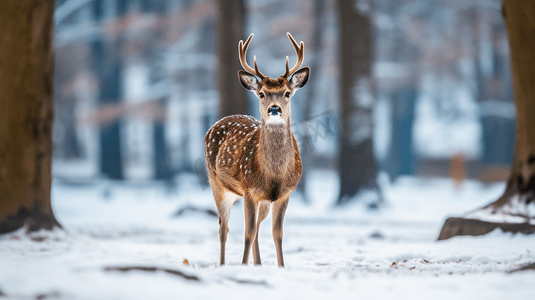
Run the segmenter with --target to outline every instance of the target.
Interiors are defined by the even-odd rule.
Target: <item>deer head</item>
[[[290,70],[288,55],[286,58],[286,72],[275,79],[266,76],[259,71],[256,60],[256,55],[254,58],[254,69],[247,64],[246,57],[247,49],[254,35],[249,36],[245,43],[241,40],[238,45],[239,49],[239,58],[242,66],[245,70],[239,70],[238,75],[240,82],[245,89],[255,93],[260,102],[260,109],[262,124],[266,125],[277,124],[290,124],[291,108],[290,102],[293,95],[297,89],[301,88],[307,83],[310,71],[310,68],[306,67],[299,69],[304,59],[304,43],[301,41],[299,46],[290,33],[286,33],[291,42],[297,54],[297,62]]]

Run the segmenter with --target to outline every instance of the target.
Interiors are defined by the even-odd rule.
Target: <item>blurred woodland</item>
[[[143,0],[57,0],[55,13],[56,109],[53,138],[54,152],[53,174],[55,178],[83,182],[99,178],[141,181],[157,179],[173,184],[175,175],[184,172],[196,172],[205,185],[202,140],[207,129],[222,116],[239,113],[259,116],[257,100],[239,86],[236,73],[240,68],[236,44],[253,32],[255,36],[248,59],[256,54],[260,68],[273,78],[283,72],[285,55],[295,62],[295,54],[286,37],[286,31],[306,44],[304,65],[311,67],[312,75],[307,87],[295,95],[293,103],[293,128],[302,152],[305,170],[300,189],[305,190],[309,170],[334,169],[340,176],[340,202],[348,201],[360,189],[377,190],[377,173],[383,172],[393,179],[401,175],[452,176],[460,183],[466,177],[487,181],[506,180],[513,155],[515,112],[513,99],[507,38],[499,1],[383,0],[338,1],[332,0],[295,1]]]
[[[376,296],[378,291],[424,298],[432,292],[448,300],[463,293],[473,297],[518,294],[527,299],[532,278],[503,274],[535,269],[532,243],[526,235],[535,231],[535,1],[513,0],[79,0],[1,0],[0,5],[0,266],[0,298],[136,298],[216,297],[231,289],[248,296],[303,295],[302,290],[317,298],[351,294],[355,288]],[[205,132],[222,117],[234,114],[260,115],[258,99],[241,87],[237,75],[240,65],[237,43],[254,33],[247,64],[256,56],[260,70],[274,78],[283,73],[286,55],[292,66],[297,59],[286,32],[306,44],[304,64],[311,73],[294,70],[293,89],[308,83],[293,96],[291,125],[302,157],[303,175],[292,197],[287,257],[292,267],[276,272],[273,254],[265,255],[268,268],[238,268],[232,258],[225,270],[214,263],[220,245],[220,264],[224,264],[233,183],[212,181],[212,191],[208,185],[203,150]],[[241,179],[243,217],[229,221],[235,229],[229,239],[229,256],[237,257],[241,250],[236,241],[245,230],[243,264],[248,264],[251,244],[255,265],[261,264],[259,240],[266,238],[268,225],[260,235],[260,224],[273,204],[271,227],[278,266],[283,266],[282,235],[289,190],[297,184],[300,166],[294,143],[288,147],[288,128],[273,130],[230,120],[206,141],[210,173]],[[272,122],[288,104],[277,106],[262,100],[263,114],[271,112]],[[435,238],[438,224],[444,222],[437,239],[490,234],[486,239],[461,238],[438,243]],[[244,86],[255,89],[252,73],[247,75]],[[426,284],[412,280],[415,271]],[[135,271],[128,275],[103,274]]]

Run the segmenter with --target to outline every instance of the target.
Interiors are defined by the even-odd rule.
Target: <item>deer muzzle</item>
[[[277,106],[275,105],[268,108],[268,114],[270,117],[273,116],[280,116],[282,114],[282,110],[280,106]]]

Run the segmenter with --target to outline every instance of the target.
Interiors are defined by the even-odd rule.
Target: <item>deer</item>
[[[229,229],[228,224],[231,208],[239,198],[243,197],[245,221],[244,246],[242,264],[248,265],[251,246],[255,265],[261,265],[258,235],[260,224],[267,216],[272,205],[272,232],[276,250],[278,267],[284,267],[284,262],[282,249],[283,223],[290,195],[299,182],[302,172],[302,163],[298,146],[291,129],[291,98],[295,92],[307,83],[311,69],[307,67],[300,68],[304,59],[304,42],[297,43],[291,34],[287,34],[297,54],[297,63],[290,70],[288,55],[286,59],[286,72],[275,79],[266,76],[259,71],[254,55],[254,69],[247,64],[246,53],[254,34],[250,35],[245,43],[241,39],[238,44],[238,56],[244,70],[238,71],[238,78],[243,88],[255,94],[259,100],[261,120],[245,115],[235,115],[224,117],[213,125],[206,134],[204,141],[205,160],[209,179],[219,218],[220,266],[225,265],[225,246]]]

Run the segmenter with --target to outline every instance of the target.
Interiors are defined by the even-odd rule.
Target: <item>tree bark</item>
[[[519,0],[505,0],[502,8],[509,38],[515,100],[517,109],[515,154],[511,174],[504,197],[492,204],[496,207],[503,206],[510,194],[522,194],[530,197],[525,197],[526,204],[534,201],[533,194],[535,190],[535,68],[535,57],[532,52],[535,47],[535,12],[535,2],[527,2]]]
[[[237,73],[241,68],[238,57],[238,41],[246,39],[248,35],[244,34],[245,13],[244,0],[234,1],[216,0],[217,10],[217,36],[218,66],[217,75],[220,103],[219,113],[221,117],[236,114],[248,114],[248,99],[245,90],[241,86],[237,77]]]
[[[373,131],[373,110],[374,102],[372,92],[371,66],[372,60],[372,27],[370,18],[368,14],[357,9],[354,1],[337,0],[340,24],[340,28],[341,108],[342,137],[340,147],[339,173],[341,186],[338,204],[343,204],[349,201],[361,188],[377,189],[375,180],[377,172],[376,160],[374,156],[372,139]]]
[[[474,233],[472,220],[480,216],[506,216],[512,218],[522,219],[526,228],[535,227],[535,214],[533,209],[529,210],[527,206],[535,206],[535,58],[533,51],[535,44],[535,2],[518,0],[504,0],[502,10],[506,25],[509,39],[515,100],[517,110],[515,147],[514,158],[510,177],[507,183],[505,192],[498,200],[465,216],[460,222],[458,218],[448,218],[443,227],[439,239],[446,239],[458,235],[478,235],[487,233],[495,228],[488,227],[487,230],[479,230]],[[535,230],[531,229],[526,232],[532,234]],[[512,224],[507,222],[493,224]],[[484,220],[477,220],[480,224]],[[504,229],[503,225],[497,226]]]
[[[53,215],[51,204],[51,165],[52,143],[54,59],[53,48],[53,23],[54,1],[44,0],[3,0],[0,5],[0,178],[0,233],[12,232],[27,224],[30,231],[42,229],[51,229],[55,226],[61,227]]]

